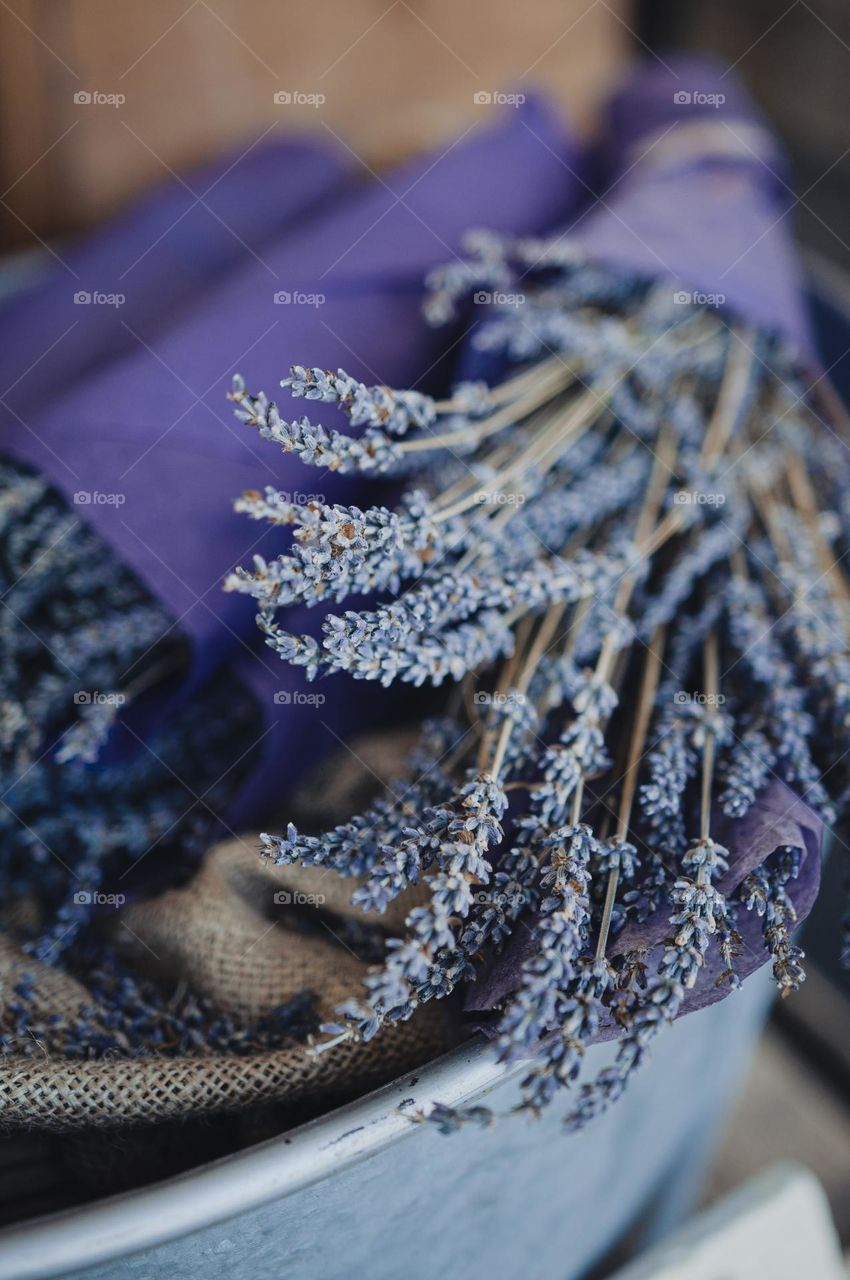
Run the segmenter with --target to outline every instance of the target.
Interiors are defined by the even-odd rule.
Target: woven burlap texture
[[[410,897],[398,901],[381,917],[351,908],[352,881],[320,868],[275,868],[259,861],[257,838],[246,837],[215,846],[189,885],[125,907],[113,926],[114,940],[131,963],[160,979],[165,990],[183,981],[190,990],[209,996],[221,1011],[251,1021],[306,989],[316,994],[320,1021],[332,1020],[334,1008],[344,999],[363,994],[362,981],[368,966],[345,947],[333,925],[347,916],[394,932],[413,903]],[[10,1055],[0,1065],[0,1123],[7,1128],[32,1127],[55,1131],[144,1123],[238,1110],[277,1101],[292,1106],[325,1097],[330,1105],[357,1096],[428,1060],[447,1046],[442,1016],[429,1004],[407,1022],[388,1028],[367,1045],[346,1041],[318,1055],[304,1044],[248,1056],[221,1054],[74,1060],[62,1057]],[[11,989],[26,973],[35,977],[39,998],[46,1010],[73,1017],[94,1003],[89,992],[72,978],[25,955],[9,937],[0,935],[0,987]]]

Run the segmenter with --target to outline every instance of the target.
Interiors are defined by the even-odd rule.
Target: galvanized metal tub
[[[767,1008],[771,990],[763,970],[733,997],[684,1018],[659,1038],[653,1064],[637,1076],[623,1101],[581,1134],[567,1136],[560,1126],[565,1107],[552,1107],[538,1122],[510,1116],[486,1131],[471,1127],[447,1138],[412,1118],[435,1101],[453,1104],[481,1101],[503,1113],[515,1102],[522,1066],[508,1072],[496,1064],[489,1046],[479,1039],[385,1088],[271,1141],[174,1179],[0,1233],[0,1280],[81,1275],[96,1280],[341,1280],[428,1280],[448,1272],[472,1280],[573,1278],[579,1276],[641,1217],[650,1236],[676,1220],[689,1206]],[[599,1046],[588,1054],[588,1071],[596,1071],[611,1057],[612,1046]]]
[[[674,1224],[691,1203],[770,1000],[770,982],[763,970],[748,980],[742,992],[677,1022],[658,1042],[652,1065],[636,1078],[622,1103],[581,1134],[565,1136],[560,1129],[564,1107],[552,1107],[537,1123],[511,1118],[485,1133],[474,1128],[446,1138],[410,1118],[435,1101],[453,1104],[482,1101],[507,1112],[516,1098],[522,1067],[508,1073],[495,1064],[487,1045],[477,1041],[359,1101],[259,1146],[157,1185],[0,1232],[0,1280],[28,1280],[75,1275],[100,1280],[375,1280],[428,1280],[449,1271],[469,1279],[575,1280],[636,1222],[651,1236]],[[810,255],[813,309],[825,359],[845,398],[850,400],[850,369],[843,357],[850,343],[850,276]],[[588,1053],[588,1072],[597,1071],[613,1052],[609,1045]]]

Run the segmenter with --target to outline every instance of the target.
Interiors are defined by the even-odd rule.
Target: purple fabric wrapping
[[[314,211],[348,182],[351,159],[323,144],[296,138],[263,141],[164,185],[79,243],[59,247],[61,261],[47,257],[32,286],[0,307],[0,330],[7,384],[0,415],[10,415],[12,432],[22,432],[56,393],[63,393],[104,362],[153,339],[161,326],[174,323],[201,291],[242,260],[262,251],[268,239]],[[124,296],[122,305],[74,302],[78,294]]]
[[[524,106],[379,180],[350,182],[308,220],[265,243],[222,280],[221,265],[208,261],[205,294],[193,308],[168,327],[146,339],[150,350],[138,346],[79,383],[46,409],[29,414],[32,432],[12,420],[0,421],[0,449],[36,467],[70,497],[79,492],[121,495],[122,505],[92,503],[76,507],[145,583],[193,641],[193,669],[179,690],[149,695],[126,713],[146,739],[205,678],[244,680],[253,691],[263,714],[258,750],[229,822],[256,824],[321,753],[338,746],[334,734],[350,734],[350,724],[375,722],[381,691],[340,680],[323,683],[321,708],[306,701],[303,674],[284,665],[263,645],[255,627],[252,601],[220,591],[225,573],[261,548],[272,555],[281,545],[275,533],[232,513],[232,500],[245,488],[271,483],[294,492],[320,492],[329,500],[376,500],[382,487],[324,474],[282,454],[234,419],[224,397],[236,368],[272,395],[291,362],[344,365],[363,379],[412,384],[428,374],[445,352],[451,362],[458,336],[428,330],[420,318],[425,273],[454,253],[469,225],[493,223],[507,233],[537,233],[569,215],[582,192],[580,150],[553,111],[533,100]],[[86,249],[93,260],[125,263],[139,253],[138,237],[172,218],[156,205],[132,214]],[[245,205],[268,195],[260,170],[238,192]],[[283,623],[298,631],[316,626],[312,613],[292,610]],[[311,403],[310,415],[334,420],[333,412]],[[37,317],[45,307],[45,290],[30,304]],[[311,306],[297,295],[325,295],[322,306]],[[103,332],[89,331],[102,359]],[[296,302],[277,303],[274,295],[286,291]],[[166,269],[149,295],[154,303]],[[293,401],[294,416],[306,407]]]
[[[712,296],[735,317],[787,337],[810,365],[817,364],[805,306],[802,277],[784,215],[789,207],[781,154],[741,87],[707,58],[674,58],[668,68],[656,62],[639,67],[609,103],[606,143],[610,185],[600,200],[581,213],[564,235],[593,258],[638,276],[664,278],[694,291]],[[801,922],[818,894],[822,825],[812,811],[780,781],[774,781],[741,822],[716,822],[717,833],[734,856],[720,887],[728,892],[780,845],[792,844],[805,850],[800,877],[789,889]],[[487,1031],[486,1021],[519,985],[522,965],[534,948],[529,929],[514,933],[505,950],[468,990],[465,1013]],[[648,948],[650,973],[656,968],[669,927],[668,908],[639,928],[627,928],[608,948],[614,956],[636,948]],[[741,912],[742,954],[738,968],[744,978],[768,959],[758,916]],[[721,960],[712,954],[683,1007],[685,1013],[712,1003],[727,993],[716,985]],[[602,1027],[599,1039],[615,1038],[619,1029],[610,1021]]]
[[[749,872],[763,863],[779,846],[790,845],[803,850],[799,877],[789,888],[800,923],[806,918],[816,898],[820,882],[822,823],[809,807],[782,782],[774,780],[744,818],[735,821],[718,814],[712,826],[717,838],[729,849],[731,865],[717,885],[727,895],[733,892]],[[519,984],[522,966],[533,950],[531,931],[519,930],[513,934],[504,952],[495,959],[489,969],[470,985],[464,1006],[466,1015],[490,1033],[494,1025],[481,1019],[497,1010]],[[663,940],[670,934],[669,907],[660,910],[642,926],[628,926],[608,945],[609,956],[619,956],[636,949],[647,949],[649,972],[654,972],[663,950]],[[742,954],[736,964],[739,975],[744,978],[766,963],[769,957],[762,935],[762,922],[756,913],[741,909],[737,926],[742,938]],[[724,967],[716,949],[710,952],[697,983],[683,1003],[683,1015],[714,1003],[728,993],[728,986],[717,986],[717,979]],[[598,1040],[609,1040],[620,1034],[617,1026],[610,1018],[602,1024]]]
[[[304,702],[304,678],[262,648],[255,633],[252,602],[220,592],[223,574],[259,549],[273,555],[280,541],[272,531],[232,513],[232,500],[241,490],[269,483],[294,492],[319,492],[330,501],[380,494],[380,487],[324,474],[285,456],[232,419],[224,397],[233,371],[244,372],[250,388],[273,390],[291,362],[344,367],[363,380],[411,386],[425,381],[440,361],[452,359],[460,335],[428,331],[420,317],[423,278],[429,267],[452,256],[469,226],[484,225],[509,234],[537,234],[565,221],[583,198],[580,152],[547,108],[532,100],[491,127],[483,125],[453,146],[365,186],[347,185],[341,198],[267,242],[222,281],[225,264],[212,252],[202,302],[177,321],[162,307],[163,333],[142,308],[138,324],[150,323],[149,349],[135,347],[31,416],[31,432],[8,420],[0,422],[0,449],[41,470],[71,499],[77,491],[121,496],[122,504],[92,502],[78,509],[148,586],[193,642],[194,664],[182,698],[210,674],[247,680],[265,716],[259,758],[231,821],[254,822],[345,725],[374,690],[324,681],[326,709]],[[706,292],[724,293],[733,311],[783,331],[807,353],[810,349],[796,272],[781,222],[781,185],[759,161],[716,139],[718,127],[740,135],[753,119],[743,98],[711,111],[712,144],[687,130],[697,158],[668,146],[678,127],[675,80],[653,68],[640,72],[612,103],[609,148],[619,180],[571,233],[592,254],[630,271],[675,278]],[[492,1009],[514,982],[520,958],[516,941],[471,994],[473,1014]],[[816,819],[796,800],[795,831],[806,831],[806,862],[794,895],[802,917],[817,886]],[[732,838],[736,869],[773,837],[778,814],[760,803],[749,831],[742,826]],[[88,253],[118,263],[140,223],[131,217]],[[715,74],[687,63],[689,79],[709,95]],[[308,615],[299,609],[281,620],[293,630],[308,629]],[[644,150],[665,127],[670,132],[631,169],[635,145]],[[689,1008],[718,997],[709,984],[695,992]],[[752,968],[765,957],[757,937],[744,962]],[[335,413],[311,403],[310,415],[331,423]],[[96,325],[90,351],[110,352]],[[153,306],[168,272],[167,262],[148,302]],[[705,120],[704,104],[694,102],[693,120]],[[653,921],[662,937],[667,920]]]
[[[609,108],[606,145],[611,180],[606,192],[565,234],[594,258],[639,275],[666,277],[692,292],[721,298],[731,314],[789,338],[809,365],[817,363],[803,296],[802,277],[789,231],[790,189],[785,185],[784,158],[740,85],[709,58],[671,58],[668,68],[656,61],[640,66],[613,98]]]
[[[348,371],[370,380],[387,380],[385,358],[431,364],[447,338],[426,328],[420,316],[424,276],[429,267],[450,257],[464,231],[477,224],[509,231],[554,225],[584,197],[584,159],[577,145],[548,112],[533,101],[523,116],[511,116],[470,155],[479,170],[472,183],[446,172],[427,194],[430,225],[439,230],[439,240],[430,242],[407,217],[383,231],[384,218],[368,231],[382,229],[381,243],[369,243],[370,254],[380,255],[382,269],[387,271],[382,302],[378,298],[381,362],[375,369],[359,365],[350,349],[342,350],[334,335],[346,333],[334,325],[334,334],[311,333],[327,356],[316,359],[312,348],[293,347],[285,359],[344,365]],[[258,816],[268,811],[270,796],[277,799],[324,754],[341,748],[352,722],[367,726],[386,716],[398,701],[398,693],[336,675],[307,687],[301,670],[280,662],[269,649],[253,654],[240,650],[230,668],[253,691],[264,711],[265,727],[260,754],[230,816],[234,827],[257,825]],[[350,267],[341,261],[337,314],[348,314],[347,294],[355,317],[358,297],[373,290],[356,247]],[[296,464],[288,469],[294,487],[363,499],[363,480],[311,483],[320,473]],[[281,618],[284,626],[297,632],[315,632],[315,611],[293,608]],[[496,190],[510,173],[523,175],[524,183],[519,198],[496,197]],[[293,415],[307,407],[310,417],[339,425],[337,416],[313,402],[302,408],[294,401]],[[462,346],[454,333],[447,339],[453,364]],[[409,189],[415,177],[391,180],[397,193]],[[326,699],[318,708],[304,700],[309,691]],[[415,207],[414,220],[427,217],[424,207]],[[398,239],[398,234],[411,237],[407,252]],[[400,316],[390,341],[394,315]],[[450,210],[445,197],[455,194]],[[249,386],[262,385],[249,377]]]
[[[148,350],[139,349],[76,388],[32,422],[33,432],[4,430],[0,448],[45,473],[70,500],[77,491],[121,496],[121,505],[92,503],[79,510],[148,586],[194,642],[197,678],[211,670],[254,628],[251,603],[219,590],[224,573],[276,539],[231,510],[240,491],[270,483],[295,491],[324,492],[331,500],[355,488],[285,456],[234,419],[224,397],[233,371],[242,370],[251,386],[273,390],[293,361],[346,366],[355,376],[405,385],[420,381],[453,340],[428,330],[419,316],[424,274],[431,265],[451,255],[467,227],[487,220],[507,232],[535,232],[549,226],[571,206],[576,184],[559,158],[572,150],[559,121],[544,106],[531,102],[491,126],[480,126],[459,143],[352,192],[308,225],[289,232],[204,298],[203,304]],[[297,301],[275,304],[281,292]]]

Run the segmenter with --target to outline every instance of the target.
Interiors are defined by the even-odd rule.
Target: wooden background
[[[6,246],[48,236],[95,221],[156,180],[274,128],[314,130],[343,138],[366,167],[375,168],[459,131],[488,108],[475,105],[474,94],[548,88],[585,124],[630,47],[630,7],[625,0],[282,0],[3,0],[0,14],[0,242]],[[322,106],[275,104],[275,92],[324,95]],[[80,105],[73,100],[78,92],[124,95],[123,105]]]

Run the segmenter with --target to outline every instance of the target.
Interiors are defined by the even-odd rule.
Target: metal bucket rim
[[[118,1194],[87,1205],[36,1218],[0,1232],[0,1280],[46,1280],[152,1248],[243,1214],[273,1200],[281,1199],[342,1170],[413,1134],[417,1115],[438,1101],[452,1107],[468,1103],[527,1070],[527,1063],[501,1064],[496,1061],[491,1045],[480,1035],[367,1095],[274,1138],[150,1186]]]
[[[454,1107],[485,1096],[498,1085],[522,1074],[529,1064],[521,1062],[508,1067],[496,1061],[489,1043],[480,1035],[412,1072],[407,1073],[377,1090],[279,1136],[150,1186],[112,1196],[87,1205],[42,1216],[0,1231],[0,1280],[49,1280],[159,1246],[283,1198],[363,1160],[415,1132],[414,1115],[438,1101]],[[850,274],[814,249],[802,248],[811,292],[843,313],[850,313]]]

